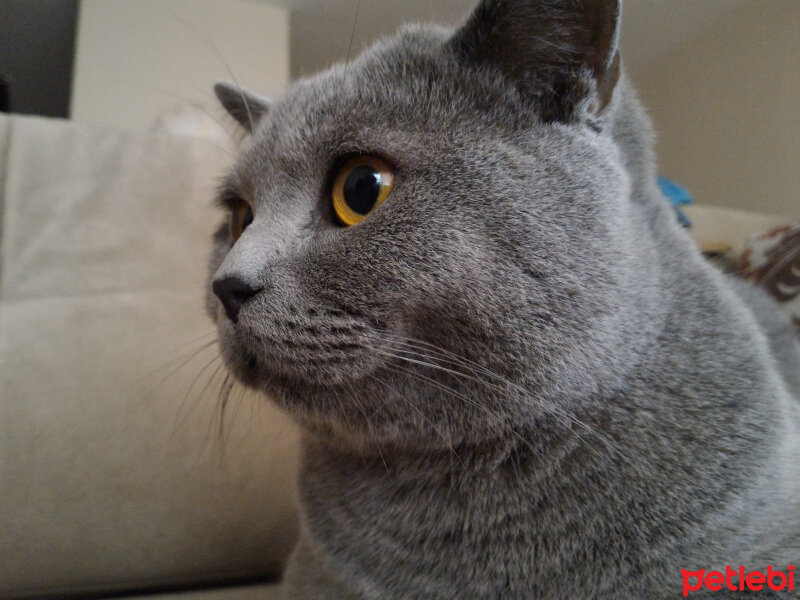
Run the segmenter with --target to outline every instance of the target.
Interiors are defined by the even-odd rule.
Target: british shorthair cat
[[[685,571],[786,568],[800,560],[800,405],[796,383],[800,354],[788,324],[759,292],[731,281],[704,262],[657,188],[651,127],[622,69],[618,47],[620,4],[617,0],[484,0],[461,28],[409,27],[350,61],[293,84],[277,102],[224,83],[214,88],[222,104],[249,134],[219,196],[229,215],[216,236],[207,298],[226,364],[237,379],[282,406],[303,428],[303,465],[299,477],[301,536],[284,577],[286,599],[647,599],[684,597]]]

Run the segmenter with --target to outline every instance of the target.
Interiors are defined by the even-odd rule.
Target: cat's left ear
[[[231,116],[250,133],[255,129],[258,123],[268,112],[272,102],[267,98],[244,89],[233,83],[225,81],[220,81],[214,85],[214,93],[222,105]]]
[[[527,96],[535,100],[544,119],[569,121],[579,117],[579,107],[594,116],[603,112],[611,100],[620,72],[618,45],[621,8],[621,0],[483,0],[465,23],[452,37],[450,44],[460,58],[476,64],[497,68]]]

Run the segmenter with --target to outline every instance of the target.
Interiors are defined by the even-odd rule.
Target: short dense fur
[[[800,561],[800,421],[797,393],[800,352],[774,306],[750,288],[736,287],[702,260],[657,189],[649,123],[620,68],[616,51],[617,1],[485,1],[460,31],[410,27],[349,63],[295,84],[277,104],[221,84],[216,91],[230,113],[252,131],[224,189],[252,204],[255,219],[234,245],[225,226],[216,237],[211,278],[236,277],[261,290],[231,322],[209,289],[209,309],[218,323],[221,347],[228,367],[243,384],[263,390],[304,428],[304,458],[299,480],[302,532],[285,577],[286,598],[547,598],[679,598],[681,569],[778,566]],[[387,202],[357,226],[340,228],[330,214],[330,178],[344,158],[360,153],[379,155],[397,168],[397,183]]]

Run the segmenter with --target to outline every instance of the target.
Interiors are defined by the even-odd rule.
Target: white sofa
[[[224,377],[213,341],[213,328],[203,309],[206,262],[210,236],[221,215],[212,207],[213,189],[230,158],[230,149],[215,142],[153,134],[125,134],[64,121],[0,116],[0,598],[78,597],[174,590],[167,597],[193,600],[271,598],[277,594],[274,584],[295,537],[296,523],[292,489],[297,459],[297,430],[273,406],[236,388],[231,393],[220,433],[220,395]],[[776,218],[698,207],[689,210],[701,242],[740,244],[747,234],[781,222]],[[212,587],[240,582],[262,583],[229,589]]]
[[[295,427],[273,407],[233,388],[220,432],[219,393],[223,378],[214,344],[192,354],[213,338],[213,326],[203,310],[205,275],[210,236],[221,216],[212,205],[213,189],[228,160],[228,149],[205,141],[154,134],[127,134],[56,120],[0,115],[0,598],[43,598],[202,587],[238,582],[274,582],[294,541],[296,522],[292,491],[297,456]],[[201,598],[268,598],[275,588],[266,586],[210,591]]]

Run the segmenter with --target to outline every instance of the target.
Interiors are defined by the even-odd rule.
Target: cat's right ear
[[[570,121],[587,113],[598,116],[610,102],[620,74],[618,46],[621,6],[621,0],[482,0],[465,24],[452,36],[449,45],[460,59],[472,64],[494,69],[501,73],[526,96],[535,102],[546,120]]]
[[[244,89],[233,83],[225,81],[220,81],[214,85],[214,92],[217,98],[229,114],[246,130],[251,133],[263,117],[269,110],[272,100]]]

